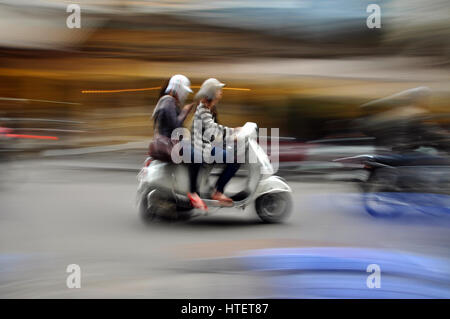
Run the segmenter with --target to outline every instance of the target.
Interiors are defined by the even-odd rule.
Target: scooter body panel
[[[189,174],[187,165],[170,163],[154,160],[149,166],[141,171],[140,186],[146,188],[153,187],[169,189],[176,193],[187,193],[189,189]]]
[[[255,199],[265,194],[271,193],[282,192],[292,192],[291,188],[289,186],[282,178],[278,176],[273,175],[266,178],[262,179],[261,179],[254,193],[253,198]]]

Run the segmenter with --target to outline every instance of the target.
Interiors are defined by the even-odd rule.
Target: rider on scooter
[[[192,93],[189,79],[183,75],[173,75],[170,79],[161,89],[160,96],[152,116],[154,120],[154,141],[150,145],[149,155],[161,160],[167,161],[171,161],[171,152],[173,145],[171,137],[174,130],[182,127],[184,121],[194,105],[194,103],[189,104],[180,109],[189,93]],[[188,194],[194,207],[206,210],[206,206],[200,198],[196,195]]]
[[[223,206],[232,206],[232,199],[223,194],[226,185],[236,173],[240,166],[236,161],[233,154],[227,154],[226,146],[218,147],[217,142],[234,141],[236,130],[239,128],[230,128],[217,123],[217,112],[216,107],[222,96],[222,88],[226,85],[213,78],[209,78],[203,83],[195,98],[201,102],[197,107],[192,125],[191,132],[193,139],[193,152],[201,155],[201,162],[212,163],[214,159],[221,158],[221,163],[226,163],[226,167],[221,174],[216,184],[215,190],[211,196],[211,199],[219,201]],[[196,184],[198,173],[202,163],[193,162],[190,167],[191,192],[188,196],[195,201],[199,199],[196,190]],[[206,134],[212,138],[205,137]],[[229,161],[232,157],[232,162]]]

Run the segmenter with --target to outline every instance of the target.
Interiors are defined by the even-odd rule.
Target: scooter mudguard
[[[267,178],[262,180],[261,180],[255,192],[254,197],[254,198],[258,198],[260,196],[264,194],[280,192],[292,192],[292,191],[288,184],[281,177],[275,176],[271,176]]]

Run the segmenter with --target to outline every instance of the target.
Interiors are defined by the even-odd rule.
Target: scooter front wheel
[[[292,198],[290,193],[284,192],[277,192],[275,193],[270,193],[262,195],[256,199],[255,204],[256,211],[261,220],[267,223],[279,223],[286,219],[290,215],[292,208]]]

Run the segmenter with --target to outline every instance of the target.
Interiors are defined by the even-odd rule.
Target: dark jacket
[[[177,128],[182,127],[183,123],[187,116],[188,112],[187,110],[181,110],[176,99],[170,95],[166,95],[161,97],[156,106],[152,116],[154,120],[154,124],[155,134],[159,134],[170,138],[173,130]]]

